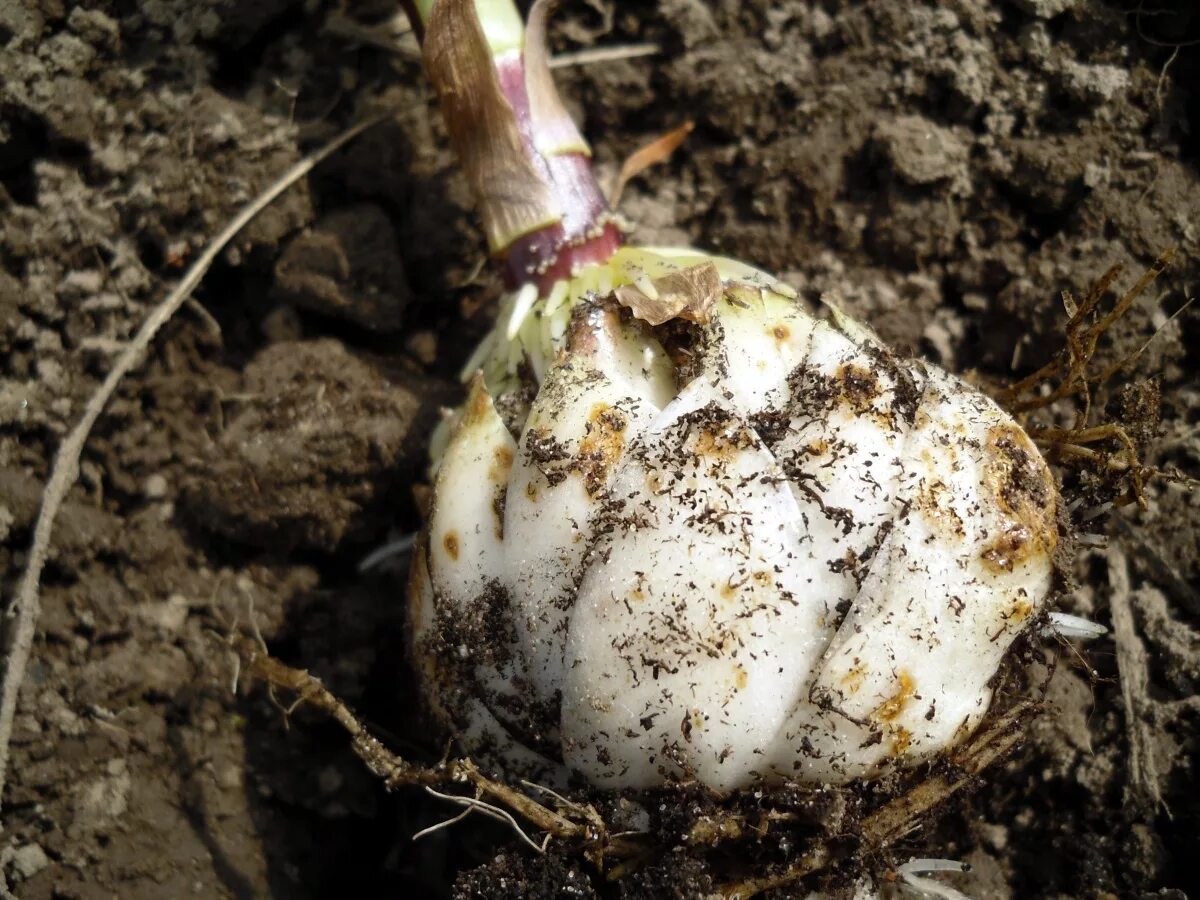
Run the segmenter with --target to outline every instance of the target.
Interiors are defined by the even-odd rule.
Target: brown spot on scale
[[[451,560],[458,561],[460,550],[460,541],[455,531],[448,531],[443,538],[443,548]]]
[[[888,730],[891,741],[891,754],[896,757],[900,757],[907,753],[912,743],[913,735],[909,730],[901,726],[890,726]]]
[[[912,677],[908,672],[902,671],[898,674],[896,692],[873,712],[871,718],[876,721],[891,722],[901,715],[910,700],[915,694],[916,686]]]
[[[624,411],[603,403],[596,403],[589,414],[585,435],[581,442],[578,457],[578,465],[583,475],[585,486],[590,496],[598,494],[606,485],[609,472],[622,456],[625,446],[625,435],[628,425],[628,419]]]
[[[493,454],[493,461],[489,469],[489,479],[494,483],[506,483],[514,461],[514,455],[510,448],[502,445],[496,447]]]
[[[477,425],[486,419],[494,404],[487,388],[482,372],[477,372],[471,381],[460,427],[469,428]]]
[[[1011,573],[1017,565],[1026,561],[1031,554],[1031,538],[1029,530],[1024,525],[1012,525],[1004,530],[1001,535],[987,545],[981,554],[985,568],[994,574]]]
[[[619,332],[621,326],[619,309],[613,302],[598,301],[581,304],[572,315],[566,335],[566,351],[569,356],[591,357],[598,354],[602,345],[602,339],[610,344]]]
[[[740,691],[746,688],[748,681],[748,674],[745,668],[740,665],[736,665],[734,675],[734,689]]]
[[[736,589],[732,584],[727,581],[720,587],[720,597],[727,602],[733,602],[737,595]]]
[[[923,480],[918,490],[914,505],[919,510],[924,513],[929,522],[939,529],[961,539],[965,538],[966,533],[965,524],[951,504],[952,495],[947,485],[940,479]]]
[[[537,485],[532,480],[526,484],[525,493],[530,502],[536,503],[538,499],[539,493]]]
[[[1034,610],[1034,605],[1027,599],[1023,597],[1018,597],[1008,607],[1002,616],[1006,627],[1011,629],[1019,627],[1030,617]]]
[[[867,673],[865,666],[861,662],[857,662],[841,679],[841,684],[845,685],[850,695],[856,694],[864,684]]]
[[[1004,423],[990,429],[987,436],[984,480],[985,486],[1006,520],[1003,531],[982,553],[984,564],[993,571],[1009,571],[1033,557],[1053,554],[1058,542],[1058,490],[1048,467],[1028,435],[1013,423]]]
[[[769,333],[781,347],[791,336],[790,329],[784,323],[777,323],[769,329]]]

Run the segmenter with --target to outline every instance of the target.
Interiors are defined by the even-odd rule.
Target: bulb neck
[[[621,231],[593,174],[590,150],[562,104],[551,75],[546,37],[549,1],[535,1],[526,27],[511,0],[411,0],[408,5],[416,26],[422,26],[425,65],[439,98],[453,146],[471,184],[491,253],[510,289],[533,283],[543,290],[587,264],[605,262],[623,244]]]

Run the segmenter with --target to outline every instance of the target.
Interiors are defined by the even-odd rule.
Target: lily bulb
[[[529,284],[506,295],[496,327],[475,355],[470,395],[439,450],[431,513],[414,561],[409,592],[414,652],[431,706],[475,757],[520,776],[557,784],[580,778],[603,789],[644,788],[691,778],[720,791],[787,780],[843,784],[931,758],[969,737],[989,709],[994,680],[1014,640],[1040,615],[1050,590],[1059,528],[1056,484],[1029,436],[988,397],[932,364],[896,355],[867,328],[832,308],[814,309],[776,279],[743,264],[693,251],[627,247],[542,291]]]

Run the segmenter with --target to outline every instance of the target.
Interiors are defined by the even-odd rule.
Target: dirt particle
[[[879,125],[876,132],[876,138],[897,174],[907,182],[922,185],[942,181],[951,181],[963,186],[969,182],[967,175],[967,147],[954,132],[920,116],[910,115],[897,117]]]
[[[28,880],[44,869],[51,862],[41,846],[37,844],[28,844],[13,851],[11,862],[12,871],[18,880]]]
[[[871,370],[859,365],[848,363],[839,367],[836,374],[836,380],[839,387],[842,401],[849,405],[856,414],[863,415],[872,412],[875,404],[882,392],[878,377]]]
[[[410,299],[410,292],[395,231],[388,216],[375,204],[355,204],[324,216],[313,229],[293,238],[275,266],[275,295],[279,300],[307,310],[344,319],[374,331],[393,332],[399,328],[402,314]]]

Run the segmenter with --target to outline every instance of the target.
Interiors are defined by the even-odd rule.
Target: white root
[[[387,563],[395,559],[404,559],[408,557],[412,550],[417,534],[411,533],[392,539],[373,550],[358,563],[357,570],[361,573],[369,572],[382,567]]]
[[[1056,611],[1048,614],[1046,623],[1041,630],[1041,634],[1046,637],[1056,636],[1068,639],[1075,639],[1088,640],[1104,636],[1108,633],[1108,629],[1103,625],[1081,617]]]
[[[948,885],[924,876],[932,873],[947,872],[963,873],[971,868],[966,864],[958,861],[934,858],[914,858],[898,868],[898,873],[901,877],[902,888],[919,896],[939,898],[939,900],[972,900],[967,895]]]
[[[507,823],[522,841],[540,855],[545,852],[551,839],[551,834],[546,834],[541,844],[534,841],[519,825],[511,813],[500,807],[475,798],[441,792],[428,786],[424,789],[432,796],[464,807],[464,812],[458,816],[417,833],[413,838],[415,840],[441,828],[449,826],[461,820],[468,813],[476,811],[502,822]]]

